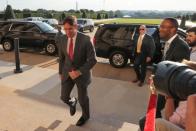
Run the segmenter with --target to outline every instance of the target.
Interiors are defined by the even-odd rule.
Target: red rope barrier
[[[146,119],[144,131],[155,131],[155,120],[156,110],[157,96],[156,94],[151,94],[150,98],[147,112],[146,117]]]
[[[149,80],[149,85],[151,90],[151,94],[149,102],[146,116],[146,120],[145,124],[144,131],[155,131],[155,121],[156,111],[157,97],[153,83],[153,76],[151,76]]]

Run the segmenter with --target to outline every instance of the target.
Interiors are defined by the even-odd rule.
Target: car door
[[[2,39],[5,35],[6,35],[10,28],[11,24],[11,22],[0,22],[0,43]]]
[[[12,25],[10,30],[9,33],[9,37],[15,38],[16,37],[20,38],[19,39],[19,43],[20,47],[26,47],[28,44],[27,36],[25,32],[24,34],[24,31],[25,23],[19,23],[21,22],[17,23],[13,23],[13,25]]]
[[[88,30],[87,20],[84,20],[84,30]]]
[[[43,41],[44,41],[42,37],[42,32],[38,26],[36,24],[32,23],[28,23],[25,31],[28,33],[28,39],[30,48],[31,47],[42,47],[43,45]]]
[[[130,31],[128,26],[122,26],[120,27],[115,31],[113,36],[114,44],[115,46],[122,47],[126,47],[130,45],[131,35]]]

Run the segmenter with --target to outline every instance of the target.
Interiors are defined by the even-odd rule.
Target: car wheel
[[[90,30],[90,32],[93,32],[94,28],[95,27],[91,27]]]
[[[120,68],[125,66],[127,64],[128,60],[127,56],[126,55],[123,51],[115,51],[111,53],[109,59],[110,64],[114,67],[116,68]]]
[[[7,51],[11,51],[15,48],[14,47],[13,41],[9,40],[10,39],[5,39],[4,41],[3,39],[2,45],[4,50]]]
[[[80,32],[84,32],[84,28],[80,28]]]
[[[57,52],[57,48],[56,44],[48,42],[45,47],[45,50],[47,54],[52,55],[56,54]]]

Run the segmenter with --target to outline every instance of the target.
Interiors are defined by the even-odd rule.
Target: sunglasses
[[[143,29],[138,29],[141,30],[145,30]]]

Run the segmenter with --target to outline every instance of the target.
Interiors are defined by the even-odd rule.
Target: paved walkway
[[[89,88],[91,114],[91,118],[87,124],[82,127],[76,127],[75,125],[81,114],[81,110],[79,104],[77,107],[77,113],[73,118],[69,114],[69,108],[61,102],[59,98],[60,94],[60,83],[57,70],[42,68],[34,66],[22,65],[23,70],[24,72],[20,74],[13,74],[14,64],[0,60],[0,78],[1,76],[0,82],[0,131],[73,131],[138,131],[138,121],[139,117],[143,116],[146,110],[149,93],[146,85],[143,87],[138,87],[129,82],[96,77],[93,78],[93,82]],[[76,87],[71,95],[77,96]]]

